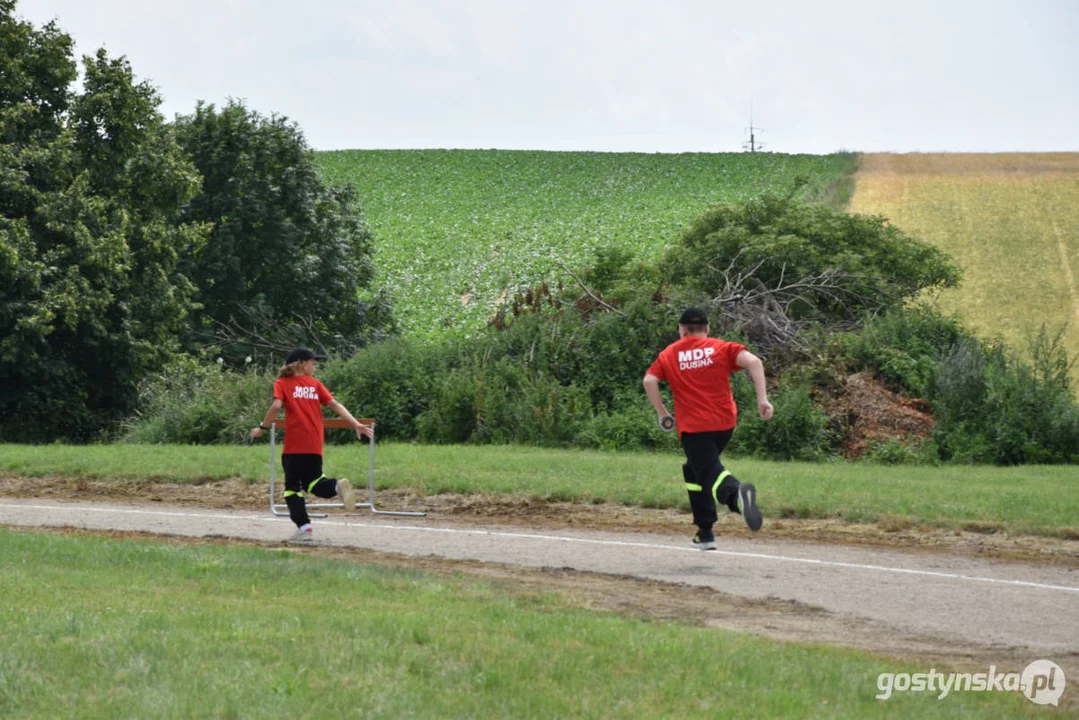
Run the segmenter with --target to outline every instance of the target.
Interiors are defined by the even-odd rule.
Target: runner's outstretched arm
[[[767,420],[773,416],[774,410],[768,399],[763,364],[759,357],[744,349],[737,355],[736,364],[740,367],[746,369],[749,373],[756,391],[758,410],[761,418]]]

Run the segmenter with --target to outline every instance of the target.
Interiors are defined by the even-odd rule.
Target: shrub
[[[453,349],[395,338],[367,346],[346,360],[328,363],[320,369],[320,378],[355,417],[372,417],[376,419],[378,437],[390,439],[414,439],[417,435],[416,418],[428,408],[440,378],[445,375],[453,360]]]
[[[489,333],[478,341],[478,346],[489,349],[493,357],[511,357],[548,373],[560,383],[589,388],[592,403],[597,408],[611,408],[616,395],[630,391],[639,394],[641,378],[662,348],[677,338],[675,310],[648,300],[630,302],[619,312],[590,312],[586,315],[570,310],[550,315],[528,314],[517,317],[501,331]]]
[[[123,424],[121,441],[132,443],[223,444],[244,442],[250,429],[261,421],[272,397],[272,386],[276,372],[270,368],[236,371],[213,362],[203,362],[189,356],[181,356],[161,373],[141,382],[138,412]]]
[[[937,395],[934,406],[939,416],[934,435],[943,459],[960,462],[990,462],[1003,465],[1030,463],[1062,463],[1079,461],[1079,408],[1071,391],[1067,373],[1070,363],[1061,343],[1047,342],[1045,330],[1032,344],[1032,363],[1026,363],[1000,343],[986,349],[970,342],[956,346],[942,361],[937,384]]]
[[[771,399],[775,410],[773,418],[767,421],[761,420],[756,410],[756,401],[752,388],[744,389],[748,382],[742,381],[736,384],[739,409],[739,422],[732,439],[731,448],[732,453],[749,455],[769,459],[794,460],[821,460],[832,454],[832,434],[829,430],[827,415],[814,404],[806,386],[778,391]]]
[[[475,410],[476,388],[473,375],[470,369],[453,369],[438,379],[428,408],[417,417],[415,422],[419,439],[424,442],[433,443],[460,443],[467,442],[475,432],[476,424]]]
[[[854,362],[855,370],[870,368],[875,369],[892,388],[925,398],[931,395],[938,366],[942,358],[961,342],[972,341],[972,337],[956,318],[942,315],[929,306],[920,305],[910,308],[899,308],[866,320],[862,331],[843,336],[846,351]]]
[[[643,393],[626,390],[616,396],[610,409],[598,412],[582,426],[575,439],[576,443],[582,447],[615,450],[641,449],[648,450],[677,450],[680,446],[676,433],[663,431],[658,425],[655,412]]]
[[[625,397],[644,398],[641,383],[644,374],[665,346],[677,339],[677,316],[672,309],[649,302],[631,304],[625,308],[625,316],[609,313],[591,317],[581,328],[570,347],[573,352],[569,376],[559,375],[563,382],[569,380],[590,387],[592,400],[597,408],[613,407],[626,404]]]
[[[486,352],[468,359],[442,377],[434,391],[429,406],[416,420],[420,439],[426,442],[487,442],[500,443],[515,442],[542,445],[565,445],[571,442],[580,426],[592,416],[591,404],[586,387],[559,384],[549,373],[506,356],[496,359],[492,353]]]

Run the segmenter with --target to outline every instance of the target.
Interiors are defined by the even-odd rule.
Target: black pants
[[[695,524],[703,530],[710,530],[717,519],[717,506],[724,505],[731,511],[737,513],[737,493],[740,482],[720,463],[720,456],[732,437],[733,428],[729,430],[681,434],[681,442],[687,461],[683,466],[683,474]]]
[[[299,527],[310,522],[304,497],[306,492],[321,498],[333,498],[337,493],[337,479],[324,477],[322,467],[322,454],[282,454],[282,461],[285,477],[284,499],[289,509],[290,519]]]

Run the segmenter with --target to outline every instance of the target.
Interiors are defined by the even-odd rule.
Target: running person
[[[730,376],[741,368],[747,369],[756,389],[758,412],[765,421],[773,416],[773,406],[768,402],[762,361],[741,344],[708,337],[708,317],[701,309],[689,308],[679,318],[679,339],[663,350],[644,376],[644,389],[657,414],[661,426],[666,430],[678,430],[687,462],[683,464],[683,475],[695,523],[699,530],[692,541],[702,550],[715,550],[713,526],[717,519],[717,506],[724,505],[732,512],[740,513],[751,530],[758,531],[763,521],[756,500],[756,487],[749,483],[740,483],[721,463],[720,456],[730,440],[737,420],[737,409],[730,386]],[[664,404],[659,387],[662,380],[669,384],[674,398],[675,416],[671,416]]]
[[[313,377],[316,361],[325,359],[307,349],[299,348],[288,353],[285,365],[281,367],[274,385],[274,398],[262,422],[250,432],[252,438],[258,438],[277,417],[281,409],[285,409],[285,432],[282,457],[285,480],[284,498],[289,510],[290,519],[296,524],[297,530],[291,539],[295,542],[310,542],[313,537],[313,529],[306,509],[305,492],[321,498],[339,497],[348,511],[355,508],[355,494],[348,479],[327,478],[323,473],[323,457],[324,431],[321,407],[327,406],[353,426],[359,439],[374,438],[373,429],[357,421],[320,381]]]

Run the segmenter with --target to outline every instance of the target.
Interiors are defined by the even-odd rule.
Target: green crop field
[[[864,155],[849,209],[854,212],[886,215],[894,225],[948,252],[965,273],[960,288],[944,293],[940,300],[944,309],[956,312],[982,337],[1000,337],[1017,349],[1026,350],[1029,336],[1046,323],[1053,332],[1069,323],[1065,345],[1072,355],[1079,354],[1079,153],[990,155]],[[1079,381],[1079,366],[1072,374]]]
[[[854,157],[846,153],[826,156],[765,154],[668,154],[462,150],[354,150],[316,153],[316,159],[328,181],[351,184],[355,185],[375,240],[375,260],[382,279],[392,293],[404,331],[426,337],[472,332],[482,327],[518,287],[566,277],[558,269],[559,262],[574,270],[590,262],[598,248],[624,247],[640,259],[654,259],[704,209],[715,202],[738,200],[770,190],[787,190],[799,175],[809,180],[808,192],[821,195],[854,171]]]

